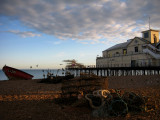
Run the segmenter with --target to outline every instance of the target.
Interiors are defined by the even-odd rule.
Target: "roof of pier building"
[[[105,51],[109,51],[119,49],[127,48],[127,47],[133,40],[138,39],[144,42],[149,44],[150,42],[143,38],[137,37],[135,37],[135,38],[127,40],[127,42],[117,44],[103,51],[104,52]]]

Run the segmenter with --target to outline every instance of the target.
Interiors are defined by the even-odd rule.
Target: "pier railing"
[[[85,69],[90,68],[118,68],[129,67],[133,68],[134,67],[138,68],[141,67],[145,68],[146,66],[146,68],[151,67],[160,67],[160,63],[152,62],[148,63],[144,63],[140,62],[141,63],[137,63],[134,65],[128,64],[116,65],[118,64],[106,65],[85,65],[82,67],[76,67],[78,66],[74,67],[75,66],[71,67],[67,67],[67,69],[72,69],[76,68],[80,69],[84,69],[87,68]]]

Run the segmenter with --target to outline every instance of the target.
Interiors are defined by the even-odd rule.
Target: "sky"
[[[85,65],[95,65],[97,55],[102,56],[102,51],[116,44],[124,42],[135,37],[141,37],[141,31],[149,29],[149,16],[152,29],[160,30],[160,0],[0,0],[0,69],[5,65],[17,68],[24,69],[29,69],[31,65],[33,69],[53,69],[62,68],[66,66],[63,60],[74,59],[81,63]],[[38,68],[35,66],[38,65]]]

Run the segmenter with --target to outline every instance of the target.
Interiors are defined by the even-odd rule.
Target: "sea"
[[[63,76],[64,76],[64,73],[65,71],[61,69],[21,69],[21,70],[34,76],[33,79],[39,79],[44,78],[44,74],[46,78],[48,72],[49,72],[54,75]],[[8,80],[7,76],[5,74],[2,70],[1,68],[0,71],[0,78],[1,82],[3,80]]]

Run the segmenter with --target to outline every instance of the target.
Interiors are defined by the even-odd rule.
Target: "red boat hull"
[[[5,66],[3,67],[3,71],[10,81],[11,80],[15,80],[19,79],[24,80],[32,79],[34,76],[22,71],[11,67]]]

